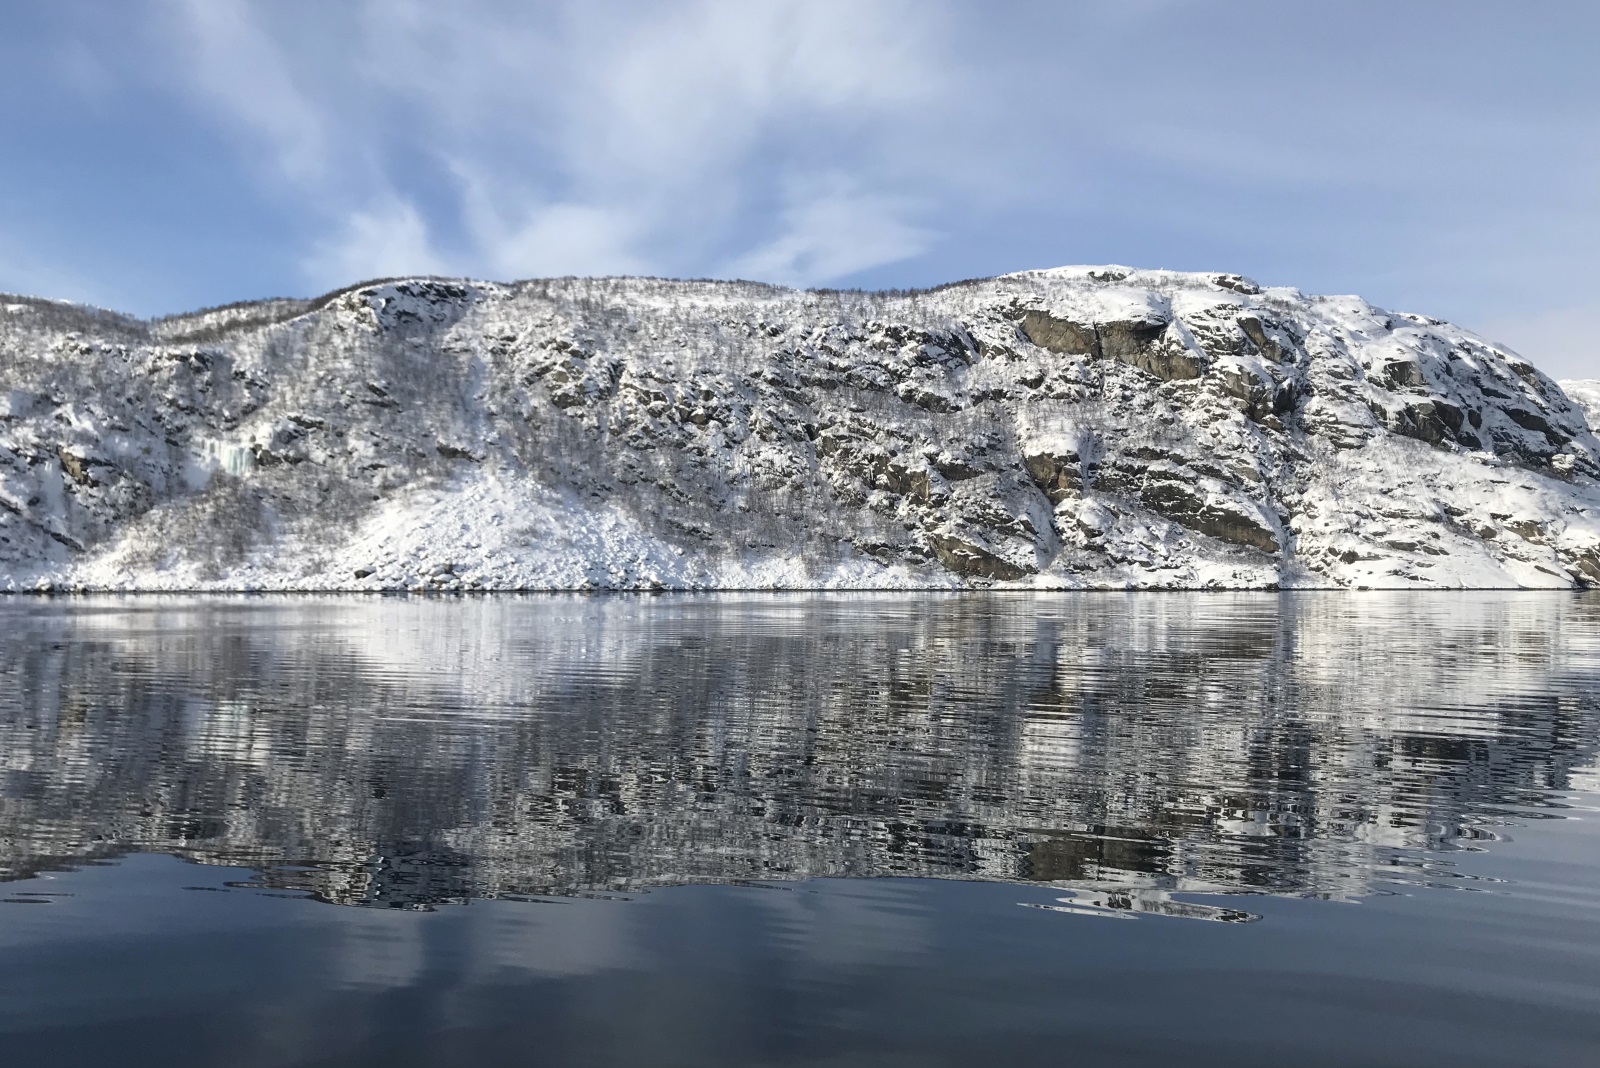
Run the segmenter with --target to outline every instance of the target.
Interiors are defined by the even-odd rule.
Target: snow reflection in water
[[[0,876],[10,879],[136,850],[258,870],[259,885],[341,904],[423,908],[481,898],[627,892],[666,884],[778,881],[817,876],[913,876],[1045,883],[1070,893],[1039,908],[1245,920],[1246,910],[1178,899],[1173,894],[1238,892],[1353,899],[1396,885],[1459,886],[1458,851],[1489,848],[1504,824],[1560,815],[1575,774],[1592,776],[1600,734],[1600,598],[1562,595],[1231,595],[500,597],[478,599],[240,598],[13,600],[0,605]]]

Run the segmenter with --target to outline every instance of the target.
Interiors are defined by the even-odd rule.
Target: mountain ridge
[[[801,291],[759,283],[567,278],[508,283],[416,277],[360,283],[314,299],[248,302],[153,320],[33,298],[0,299],[0,590],[258,590],[1475,587],[1570,587],[1600,583],[1600,445],[1590,428],[1599,391],[1563,389],[1513,352],[1439,320],[1228,276],[1098,266],[1030,271],[909,292]]]

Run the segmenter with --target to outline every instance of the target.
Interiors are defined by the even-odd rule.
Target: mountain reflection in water
[[[397,598],[184,598],[7,600],[0,617],[0,878],[13,879],[138,850],[259,870],[261,884],[340,904],[424,908],[478,898],[630,891],[667,884],[891,876],[1023,881],[1062,887],[1060,910],[1247,919],[1249,912],[1172,900],[1171,893],[1237,892],[1351,898],[1391,885],[1459,882],[1451,852],[1492,846],[1497,825],[1560,812],[1560,793],[1595,763],[1600,735],[1600,597],[1563,595],[1198,595],[781,596]]]

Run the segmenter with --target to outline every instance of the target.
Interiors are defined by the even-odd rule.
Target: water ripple
[[[1506,827],[1591,814],[1600,744],[1600,597],[1520,594],[1283,595],[1068,595],[383,598],[156,598],[5,601],[0,616],[0,877],[13,880],[139,850],[258,870],[257,887],[342,904],[424,909],[481,898],[554,899],[687,883],[769,885],[811,876],[911,876],[1041,883],[1066,895],[1029,905],[1073,914],[1251,920],[1252,912],[1183,900],[1194,893],[1267,894],[1343,899],[1398,890],[1508,890],[1506,883],[1455,869],[1462,851],[1494,850]]]

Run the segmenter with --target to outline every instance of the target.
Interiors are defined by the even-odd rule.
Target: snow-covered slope
[[[1031,272],[910,293],[805,292],[746,283],[562,279],[509,284],[419,279],[366,284],[313,301],[268,301],[151,322],[44,300],[0,297],[0,589],[767,588],[1009,586],[1102,588],[1508,586],[1561,587],[1600,582],[1600,448],[1578,403],[1517,355],[1432,318],[1382,311],[1354,297],[1312,297],[1239,278],[1106,267]]]
[[[1582,410],[1591,429],[1600,428],[1600,380],[1569,380],[1558,383],[1567,395]]]

